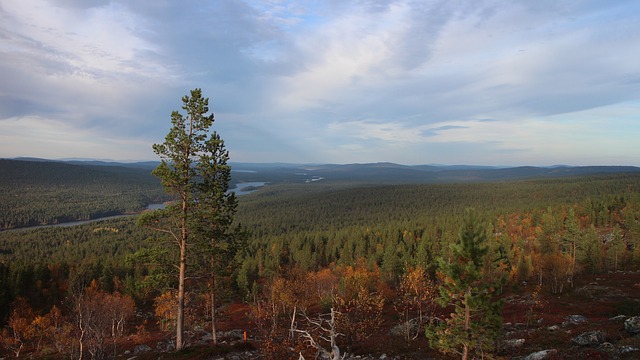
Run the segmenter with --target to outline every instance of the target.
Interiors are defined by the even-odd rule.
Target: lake
[[[112,219],[134,216],[139,214],[122,214],[120,215],[106,216],[88,220],[82,220],[65,222],[53,224],[31,226],[12,229],[2,230],[0,231],[10,231],[29,230],[42,228],[53,227],[66,227],[80,225],[89,223],[102,221]],[[164,208],[167,205],[164,203],[158,203],[154,204],[149,204],[144,210],[155,210]]]
[[[228,190],[231,192],[235,192],[237,196],[239,196],[249,194],[259,190],[257,189],[266,185],[266,182],[245,182],[243,183],[238,183],[235,188]]]

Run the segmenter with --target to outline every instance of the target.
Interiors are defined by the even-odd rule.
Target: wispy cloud
[[[210,98],[218,127],[235,161],[357,162],[376,161],[506,164],[621,163],[640,165],[638,106],[640,90],[640,37],[640,4],[634,1],[598,2],[549,1],[386,1],[352,0],[347,1],[225,0],[204,3],[199,1],[33,0],[0,3],[0,156],[72,157],[92,151],[99,158],[149,159],[151,143],[162,141],[169,124],[169,112],[180,108],[180,97],[197,86]],[[23,138],[48,146],[29,147]]]

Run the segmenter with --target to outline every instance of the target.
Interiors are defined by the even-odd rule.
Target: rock
[[[608,320],[612,321],[622,321],[627,319],[627,316],[623,315],[620,315],[613,317]]]
[[[614,345],[608,342],[603,342],[605,343],[600,344],[599,349],[610,352],[614,350],[616,350],[615,349]]]
[[[640,333],[640,316],[635,316],[625,320],[624,325],[625,329],[631,334],[636,334]]]
[[[615,240],[615,233],[611,232],[613,233],[608,233],[602,236],[602,241],[605,245]]]
[[[582,346],[588,346],[599,345],[605,341],[605,334],[599,330],[594,330],[596,331],[591,331],[583,333],[573,338],[572,337],[572,342],[577,345]]]
[[[606,286],[600,285],[596,283],[592,283],[582,287],[575,290],[575,293],[583,297],[586,297],[591,299],[614,298],[620,298],[628,296],[624,292],[618,289]]]
[[[588,323],[588,319],[585,317],[581,315],[572,315],[565,317],[565,320],[562,325],[564,326],[571,325],[577,325],[584,324]]]
[[[523,358],[522,360],[542,360],[547,358],[552,355],[557,353],[557,349],[547,349],[549,350],[544,350],[536,352],[533,353]]]
[[[156,348],[158,351],[163,352],[170,352],[175,350],[175,346],[172,340],[167,340],[169,341],[163,342],[161,341],[157,343]]]
[[[632,352],[639,351],[640,349],[630,345],[624,345],[626,346],[621,346],[618,350],[618,351],[620,354],[624,354]]]
[[[557,325],[553,325],[548,327],[547,326],[547,330],[553,332],[557,331],[561,328]]]
[[[525,339],[510,339],[505,341],[504,346],[505,348],[509,348],[513,349],[514,348],[518,348],[524,345],[525,341]]]
[[[236,329],[225,332],[221,331],[216,333],[218,339],[224,338],[231,339],[239,340],[243,339],[244,333],[244,331],[239,329]]]
[[[140,354],[144,352],[148,352],[152,350],[148,345],[143,344],[135,346],[135,347],[132,354],[136,355]]]

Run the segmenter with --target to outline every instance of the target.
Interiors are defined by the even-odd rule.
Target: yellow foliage
[[[168,291],[158,296],[155,300],[155,314],[158,319],[158,322],[162,330],[168,330],[173,322],[175,322],[176,316],[175,310],[177,306],[177,293],[174,291]]]

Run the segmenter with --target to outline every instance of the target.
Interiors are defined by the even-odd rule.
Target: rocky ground
[[[571,287],[565,288],[562,294],[556,295],[545,293],[537,294],[535,290],[521,295],[512,295],[505,298],[504,316],[505,322],[501,355],[511,359],[635,359],[640,358],[640,337],[636,336],[640,331],[640,303],[640,273],[631,273],[617,272],[584,277]]]
[[[553,295],[532,285],[524,285],[517,294],[505,295],[503,312],[504,322],[504,333],[496,356],[501,359],[522,359],[527,360],[550,359],[640,359],[640,310],[640,273],[617,272],[584,277],[576,281],[572,288],[568,283],[562,294]],[[215,351],[210,350],[211,335],[205,332],[193,334],[188,349],[180,354],[174,353],[170,334],[155,334],[148,341],[127,350],[118,357],[124,359],[219,359],[242,360],[263,358],[258,350],[259,340],[252,335],[253,330],[248,314],[248,308],[244,305],[237,304],[228,308],[220,325],[223,330],[217,335],[223,345]],[[423,336],[409,343],[385,329],[350,351],[357,355],[346,356],[348,360],[399,359],[442,359],[443,355],[430,349]],[[387,329],[392,329],[394,325],[390,317],[387,322]],[[244,331],[248,332],[248,340],[244,341]]]

